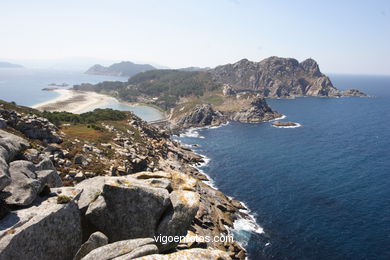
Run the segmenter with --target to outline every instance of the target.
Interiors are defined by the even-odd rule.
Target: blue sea
[[[81,71],[66,71],[54,70],[32,69],[0,69],[0,99],[10,102],[13,101],[20,105],[31,106],[56,98],[59,94],[51,91],[42,91],[43,88],[49,87],[48,84],[55,83],[59,84],[64,83],[69,84],[69,87],[64,87],[69,88],[76,84],[87,83],[96,83],[104,81],[125,81],[128,79],[124,77],[103,76],[97,75],[89,75],[85,74]],[[161,119],[162,115],[158,110],[147,106],[131,106],[114,101],[99,107],[100,108],[109,108],[134,112],[138,116],[147,121],[151,121]],[[90,109],[98,108],[97,106]],[[65,88],[63,87],[56,87],[59,88]]]
[[[249,232],[250,226],[240,228],[235,230],[236,239],[245,245],[250,259],[297,259],[301,260],[332,259],[390,259],[390,76],[381,76],[331,75],[331,80],[338,89],[357,88],[374,97],[370,98],[349,97],[343,98],[299,98],[288,100],[268,100],[270,106],[286,116],[282,121],[294,121],[302,125],[297,128],[275,128],[268,122],[256,124],[249,124],[233,122],[215,129],[201,129],[179,138],[183,142],[190,145],[199,144],[197,152],[210,158],[210,162],[201,168],[206,173],[213,179],[215,185],[226,194],[244,202],[249,208],[263,230],[263,233]]]

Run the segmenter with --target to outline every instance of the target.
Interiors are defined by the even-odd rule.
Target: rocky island
[[[143,72],[150,70],[154,70],[156,69],[152,66],[148,64],[136,64],[132,62],[128,61],[121,61],[123,62],[113,64],[107,67],[105,67],[99,64],[97,64],[88,69],[85,73],[88,74],[94,75],[98,75],[117,76],[130,77],[138,73]]]
[[[272,120],[283,116],[270,108],[264,98],[291,98],[303,96],[326,97],[357,96],[367,96],[363,93],[354,89],[341,91],[334,87],[329,78],[321,72],[316,61],[309,59],[299,62],[295,59],[289,58],[271,57],[258,62],[254,62],[244,59],[232,64],[223,65],[212,69],[197,71],[169,70],[152,70],[137,74],[129,78],[128,82],[104,82],[96,84],[83,84],[74,86],[75,90],[93,91],[114,96],[119,99],[130,102],[140,102],[159,107],[168,114],[167,128],[175,131],[189,127],[212,126],[231,120],[243,122],[259,122]]]
[[[294,122],[288,121],[289,122],[275,121],[277,122],[272,122],[271,124],[276,127],[298,127],[299,125],[299,124]]]

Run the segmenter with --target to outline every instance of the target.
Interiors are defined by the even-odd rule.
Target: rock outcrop
[[[10,212],[0,223],[0,259],[40,259],[44,260],[57,259],[71,260],[81,245],[81,229],[79,211],[75,201],[78,198],[80,191],[73,188],[59,188],[53,190],[49,197],[36,201],[34,205],[30,207]],[[62,200],[63,204],[59,204],[59,198],[66,198],[66,200]]]
[[[259,62],[252,62],[245,59],[239,61],[233,64],[222,65],[208,71],[214,80],[221,83],[230,85],[235,91],[255,91],[265,97],[277,98],[284,97],[307,96],[335,97],[350,94],[347,92],[342,92],[335,88],[329,78],[320,72],[317,62],[312,59],[307,59],[299,63],[296,59],[288,58],[270,57]]]
[[[103,246],[96,249],[92,251],[82,259],[85,260],[107,260],[114,259],[119,260],[132,259],[158,253],[157,247],[154,243],[154,238],[141,238],[137,239],[133,239],[120,241]]]
[[[368,97],[368,95],[364,93],[359,90],[355,89],[349,89],[347,90],[346,90],[342,92],[343,96],[349,96],[364,97]]]
[[[173,124],[181,128],[198,127],[211,126],[218,125],[226,121],[226,119],[221,112],[217,111],[209,104],[199,105],[195,106],[192,110],[188,112],[183,115],[173,119]]]
[[[170,198],[173,209],[164,216],[157,228],[157,234],[161,234],[165,236],[186,236],[187,230],[191,223],[199,208],[200,201],[200,197],[198,193],[191,191],[181,190],[177,190],[179,191],[174,191],[170,194]],[[176,243],[174,242],[164,244],[159,242],[158,246],[161,252],[163,252],[173,248],[180,242],[178,240]]]
[[[83,244],[77,252],[73,260],[80,260],[88,254],[93,250],[97,248],[102,247],[108,244],[108,239],[103,233],[99,232],[96,232],[92,234],[91,235],[87,241]]]
[[[268,105],[264,98],[258,96],[253,99],[254,100],[250,103],[250,107],[247,109],[243,109],[237,112],[232,113],[229,117],[231,120],[243,122],[249,122],[253,123],[258,122],[268,121],[282,116],[281,114],[277,112],[272,110]]]
[[[24,134],[27,138],[36,139],[44,141],[48,143],[58,143],[62,142],[62,139],[57,132],[57,129],[55,125],[51,123],[45,118],[39,117],[35,115],[27,115],[23,116],[15,111],[3,109],[0,106],[0,116],[6,123],[9,126]]]
[[[219,250],[207,249],[200,249],[196,248],[198,249],[192,249],[184,250],[174,253],[163,255],[155,254],[142,257],[138,258],[135,259],[137,260],[177,260],[181,259],[192,260],[231,260],[231,257],[225,252]]]
[[[8,163],[13,160],[15,156],[19,154],[25,149],[29,146],[28,142],[22,138],[4,131],[0,129],[0,191],[2,190],[11,183],[11,180],[8,167],[9,169]]]
[[[195,248],[216,248],[224,251],[235,259],[245,259],[245,252],[236,242],[220,242],[212,241],[204,243],[180,241],[176,239],[165,242],[154,237],[186,237],[194,234],[208,236],[226,235],[238,216],[245,216],[240,212],[241,206],[202,182],[208,178],[192,167],[192,164],[202,162],[202,158],[173,140],[164,132],[131,115],[126,121],[117,126],[108,122],[96,123],[106,130],[98,132],[105,141],[86,139],[82,136],[67,136],[64,126],[61,136],[63,140],[62,144],[49,143],[47,138],[40,139],[30,138],[12,124],[11,118],[33,118],[31,110],[20,109],[18,112],[7,110],[8,117],[3,118],[7,122],[6,131],[0,130],[0,164],[2,172],[0,178],[0,259],[80,259],[102,248],[104,254],[113,255],[118,259],[124,259],[166,253]],[[138,244],[124,253],[120,247],[112,247],[115,243],[120,242],[133,244],[138,239],[148,239],[154,243]],[[52,128],[52,134],[59,136],[57,128]],[[54,188],[61,185],[76,187]],[[201,251],[211,256],[211,251]],[[17,107],[8,103],[6,107]],[[99,130],[90,129],[95,133]]]
[[[45,162],[35,165],[28,161],[14,161],[9,164],[9,172],[11,180],[10,185],[5,188],[3,191],[11,195],[5,199],[6,203],[9,204],[21,206],[26,206],[31,204],[36,198],[41,191],[47,186],[51,188],[58,187],[62,186],[62,182],[56,170],[50,161],[48,165],[45,165]]]
[[[79,200],[79,207],[83,216],[84,212],[86,220],[108,237],[111,242],[129,239],[152,237],[160,235],[184,236],[190,226],[192,221],[198,210],[200,198],[198,193],[194,192],[196,181],[191,177],[175,172],[170,173],[166,172],[141,172],[137,174],[120,177],[96,177],[82,182],[75,187],[83,190]],[[170,242],[159,246],[161,252],[174,248],[179,242]],[[133,216],[130,218],[125,218],[122,216]]]
[[[153,237],[159,220],[169,205],[169,194],[167,190],[159,188],[155,188],[144,185],[133,184],[130,179],[123,182],[119,181],[103,185],[103,192],[95,201],[90,204],[86,213],[86,217],[91,223],[108,236],[110,241],[118,241],[126,239]]]
[[[294,122],[289,121],[287,122],[275,121],[277,122],[272,122],[272,125],[278,127],[294,127],[298,126],[298,124]]]

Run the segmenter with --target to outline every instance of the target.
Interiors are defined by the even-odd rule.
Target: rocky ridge
[[[152,66],[148,64],[137,64],[132,62],[126,61],[121,61],[123,62],[115,63],[107,67],[97,64],[88,69],[85,73],[87,74],[96,75],[120,76],[126,77],[130,77],[138,73],[150,70],[154,70],[156,69]]]
[[[259,62],[253,62],[246,59],[243,59],[233,64],[222,65],[208,71],[213,79],[218,82],[225,84],[229,86],[236,91],[254,91],[260,94],[264,97],[277,98],[283,98],[299,96],[309,96],[332,97],[355,95],[355,92],[347,91],[343,92],[335,88],[329,78],[321,72],[316,61],[310,58],[300,62],[295,59],[290,58],[270,57]]]
[[[217,110],[210,104],[204,104],[195,106],[193,109],[179,116],[170,119],[170,129],[177,133],[190,127],[194,127],[217,126],[230,120],[249,123],[255,123],[273,120],[282,116],[280,113],[271,109],[264,98],[257,94],[250,93],[249,97],[242,98],[240,95],[232,94],[230,92],[229,96],[239,99],[244,99],[244,107],[237,111],[223,111]]]
[[[168,243],[157,242],[153,237],[159,234],[188,237],[195,235],[215,236],[228,233],[236,218],[249,218],[240,209],[244,208],[239,202],[229,199],[225,195],[202,182],[208,178],[191,166],[195,163],[202,162],[202,158],[168,138],[166,133],[153,127],[131,114],[122,122],[102,121],[99,127],[90,128],[79,125],[64,125],[60,127],[43,127],[47,133],[27,136],[37,124],[48,122],[16,106],[12,109],[2,107],[2,117],[7,123],[0,132],[0,179],[1,187],[0,228],[0,259],[18,258],[63,259],[132,259],[138,257],[149,259],[175,259],[185,255],[192,259],[203,259],[204,255],[211,259],[245,259],[245,251],[235,242],[189,242],[185,239]],[[58,139],[47,139],[48,135],[61,137],[61,143],[49,143]],[[31,120],[27,127],[16,127],[27,119]]]

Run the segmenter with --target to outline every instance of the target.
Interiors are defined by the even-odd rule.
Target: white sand
[[[60,94],[60,96],[49,101],[34,105],[32,107],[41,111],[65,111],[78,114],[88,111],[92,107],[103,106],[107,104],[111,101],[115,101],[116,99],[112,97],[105,95],[99,94],[94,92],[90,92],[78,91],[66,89],[56,89],[52,90]]]

